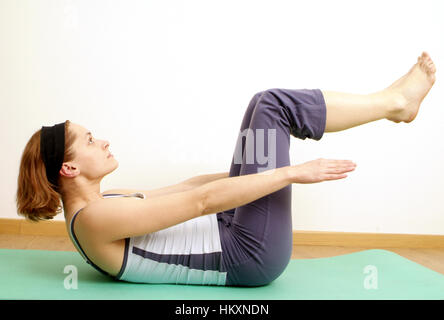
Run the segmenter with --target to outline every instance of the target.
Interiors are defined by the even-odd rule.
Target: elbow
[[[201,216],[206,215],[211,213],[208,209],[208,193],[204,187],[199,187],[195,189],[194,189],[198,194],[197,199],[198,197],[198,212],[199,216]]]

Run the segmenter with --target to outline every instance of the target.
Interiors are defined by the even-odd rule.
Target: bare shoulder
[[[87,228],[94,227],[95,224],[102,224],[105,220],[110,222],[117,223],[116,225],[109,225],[112,227],[118,227],[119,222],[125,218],[128,218],[127,212],[131,210],[131,206],[134,202],[139,203],[145,199],[133,197],[109,197],[90,202],[89,204],[82,209],[83,213],[81,216],[83,225]],[[141,191],[140,190],[126,189],[113,189],[105,192],[102,194],[128,194]]]
[[[76,222],[74,225],[74,230],[77,242],[79,243],[82,249],[90,260],[91,260],[102,269],[115,276],[120,270],[122,264],[125,245],[125,240],[121,239],[117,241],[108,241],[104,238],[98,235],[91,226],[90,212],[84,212],[89,210],[90,205],[83,208],[81,214],[76,218]],[[98,200],[99,202],[106,200]]]
[[[166,194],[155,197],[150,197],[143,199],[136,197],[112,197],[95,201],[89,204],[83,210],[83,225],[98,237],[100,237],[102,242],[110,242],[130,237],[144,235],[148,233],[155,232],[194,218],[203,214],[203,198],[201,192],[195,189],[185,191]],[[137,191],[141,190],[131,190],[131,192]]]

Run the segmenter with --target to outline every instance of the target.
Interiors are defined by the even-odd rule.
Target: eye
[[[89,142],[92,142],[92,137],[90,137],[89,140]]]

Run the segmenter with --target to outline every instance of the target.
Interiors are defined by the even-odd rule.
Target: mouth
[[[114,156],[110,153],[107,157],[108,158],[112,157]]]

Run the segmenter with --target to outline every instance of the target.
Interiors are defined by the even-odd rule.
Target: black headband
[[[65,140],[65,122],[49,127],[43,126],[41,130],[41,137],[40,141],[41,155],[46,168],[46,174],[49,182],[58,188],[58,178],[59,172],[62,166],[64,158]]]

